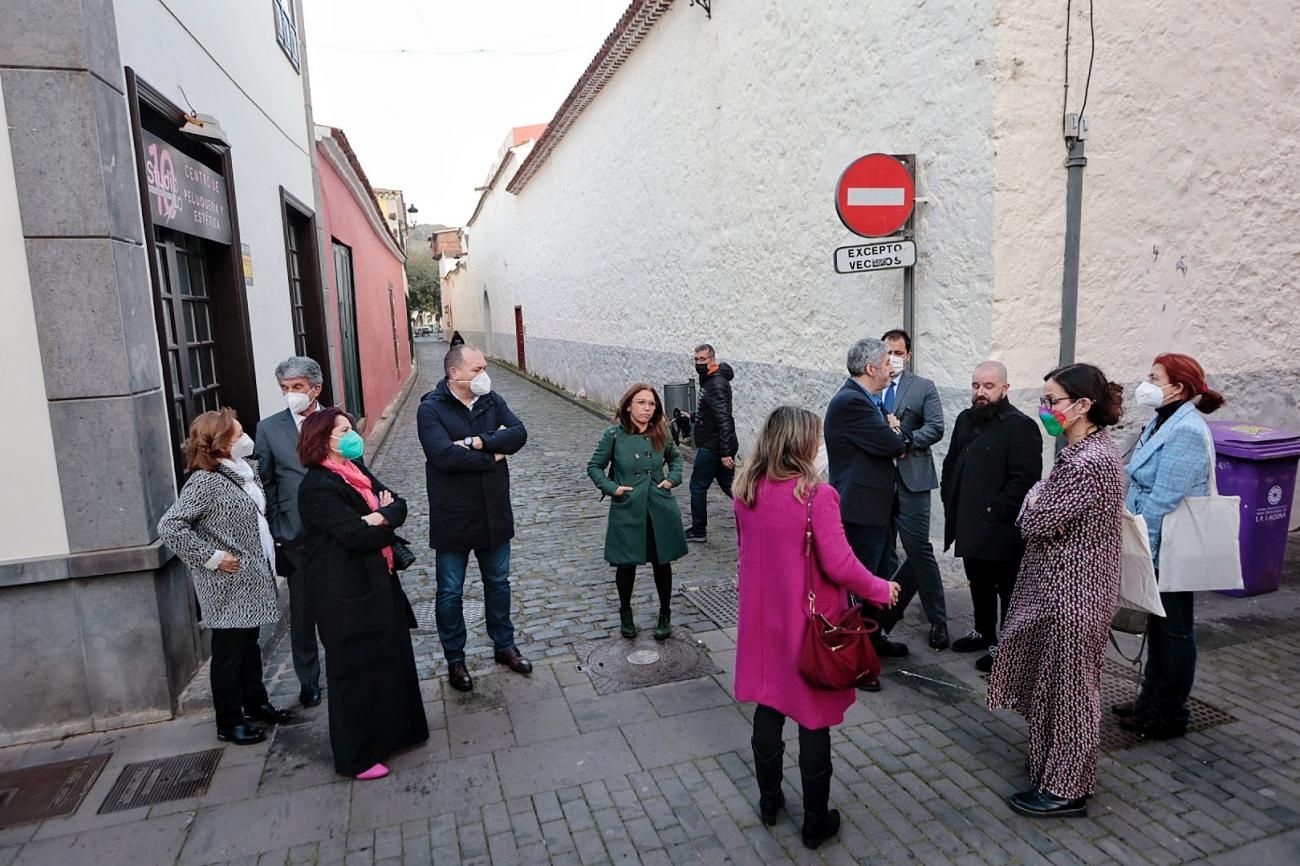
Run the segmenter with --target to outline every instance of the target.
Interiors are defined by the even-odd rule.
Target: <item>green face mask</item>
[[[345,459],[354,460],[363,456],[365,444],[363,437],[354,430],[351,430],[339,437],[338,448],[339,452]]]

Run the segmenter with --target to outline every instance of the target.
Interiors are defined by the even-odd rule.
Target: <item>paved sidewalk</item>
[[[538,666],[529,680],[495,667],[481,623],[470,630],[470,660],[478,685],[468,696],[449,690],[435,633],[416,634],[417,658],[431,731],[429,743],[393,758],[390,778],[364,783],[337,777],[330,764],[325,706],[304,712],[258,747],[226,747],[205,795],[101,815],[97,811],[127,763],[217,748],[211,714],[201,713],[156,725],[0,750],[0,771],[93,754],[112,755],[96,783],[72,816],[0,829],[0,864],[240,864],[791,863],[1251,863],[1300,863],[1300,545],[1293,544],[1283,591],[1253,599],[1197,598],[1201,653],[1195,697],[1227,720],[1179,740],[1117,748],[1102,755],[1099,789],[1088,820],[1031,821],[1010,813],[1002,798],[1024,786],[1024,729],[1017,716],[983,709],[983,681],[966,656],[930,651],[918,607],[896,631],[914,650],[902,664],[887,663],[884,692],[862,696],[833,736],[836,778],[831,796],[846,818],[839,840],[809,853],[798,842],[797,742],[788,730],[787,793],[792,814],[770,829],[759,824],[748,742],[752,709],[731,700],[735,629],[726,627],[735,569],[734,528],[725,499],[713,492],[709,544],[695,545],[676,570],[675,640],[618,640],[612,571],[600,559],[606,507],[585,476],[585,463],[605,422],[503,368],[493,367],[494,384],[529,428],[529,444],[511,463],[518,533],[514,548],[514,609],[520,647]],[[409,498],[411,517],[405,532],[422,559],[404,578],[411,600],[423,614],[434,595],[421,455],[413,424],[417,402],[440,368],[442,343],[418,342],[424,375],[375,464],[379,477]],[[288,704],[297,693],[284,642],[267,662],[273,695]],[[954,637],[970,626],[970,600],[962,589],[948,592]],[[642,626],[650,626],[656,607],[648,574],[639,581],[634,605]],[[667,672],[687,677],[667,684],[622,686]]]

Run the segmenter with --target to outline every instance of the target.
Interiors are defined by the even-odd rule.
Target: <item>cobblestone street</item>
[[[633,644],[618,638],[613,572],[601,559],[606,509],[584,469],[606,421],[503,367],[492,367],[493,384],[529,429],[528,445],[510,461],[517,530],[513,551],[514,618],[519,646],[537,665],[530,679],[494,666],[483,625],[476,564],[467,583],[470,665],[477,687],[468,695],[449,690],[432,616],[434,588],[422,454],[414,426],[419,397],[441,378],[442,343],[419,341],[420,378],[372,466],[411,506],[405,534],[420,560],[403,578],[422,625],[414,640],[431,733],[428,744],[394,757],[388,779],[360,783],[333,774],[324,706],[303,712],[257,747],[224,747],[205,794],[100,814],[105,798],[128,763],[216,748],[212,715],[201,711],[165,723],[0,750],[0,771],[98,754],[109,760],[75,813],[0,829],[0,866],[43,864],[342,864],[793,863],[1052,864],[1295,863],[1300,861],[1300,558],[1294,538],[1281,591],[1252,599],[1198,596],[1197,717],[1208,726],[1166,743],[1133,743],[1106,720],[1097,795],[1087,819],[1035,821],[1012,814],[1003,798],[1024,787],[1024,728],[1017,716],[985,710],[983,681],[968,656],[927,649],[918,604],[895,633],[913,648],[910,658],[887,662],[882,693],[862,694],[832,738],[836,774],[831,799],[846,819],[838,838],[812,853],[800,845],[796,730],[787,727],[786,790],[791,814],[769,829],[759,822],[749,743],[751,708],[733,702],[735,547],[730,505],[715,487],[710,503],[710,537],[675,568],[674,639],[659,645],[647,636],[657,606],[649,573],[639,580],[633,606],[644,635]],[[273,698],[288,706],[297,695],[285,638],[267,660]],[[956,637],[970,627],[970,597],[958,587],[949,590],[950,630]],[[1134,687],[1116,654],[1105,677],[1107,695],[1122,701]],[[677,490],[678,504],[689,513],[687,493]]]

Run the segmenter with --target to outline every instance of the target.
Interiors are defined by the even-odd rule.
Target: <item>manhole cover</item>
[[[431,600],[417,602],[411,606],[418,625],[415,633],[432,634],[437,634],[435,602]],[[467,596],[463,597],[462,604],[463,614],[467,629],[482,624],[485,620],[485,612],[483,600]]]
[[[0,773],[0,828],[72,814],[76,810],[110,758],[109,753],[83,758],[46,764]]]
[[[607,694],[624,690],[686,680],[721,672],[703,650],[692,643],[673,638],[661,642],[648,636],[629,641],[620,637],[575,647],[580,658],[586,659],[583,666],[589,675],[597,694]]]
[[[1104,663],[1101,681],[1102,720],[1100,734],[1102,752],[1120,751],[1147,742],[1137,734],[1119,728],[1119,720],[1110,709],[1113,705],[1134,700],[1139,693],[1140,679],[1130,668],[1107,658]],[[1190,717],[1187,729],[1189,733],[1235,721],[1235,717],[1195,698],[1189,699]]]
[[[978,691],[962,683],[940,665],[928,665],[893,671],[885,675],[887,679],[908,687],[917,692],[949,705],[981,696]]]
[[[736,626],[738,617],[737,609],[738,599],[736,588],[729,584],[686,588],[682,593],[684,598],[720,628],[728,628]]]
[[[199,752],[129,764],[124,768],[99,810],[100,814],[124,810],[205,794],[224,749],[218,748]]]

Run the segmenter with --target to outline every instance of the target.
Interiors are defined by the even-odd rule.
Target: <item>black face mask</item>
[[[694,366],[697,373],[702,376],[708,373],[709,365],[707,364],[696,363]]]

